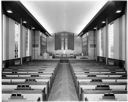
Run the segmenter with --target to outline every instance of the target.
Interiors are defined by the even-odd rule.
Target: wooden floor
[[[58,70],[57,74],[55,78],[55,80],[52,87],[50,95],[48,101],[78,101],[78,99],[75,88],[71,74],[69,67],[69,63],[61,63]]]

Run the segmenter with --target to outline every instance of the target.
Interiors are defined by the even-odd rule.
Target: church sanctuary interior
[[[128,56],[128,44],[127,23],[128,25],[127,16],[127,6],[128,2],[122,0],[118,1],[112,0],[54,0],[20,0],[18,1],[1,1],[1,21],[2,43],[1,86],[1,98],[2,102],[33,102],[56,101],[87,101],[91,102],[93,101],[97,102],[102,101],[114,101],[118,102],[123,101],[128,101],[127,96],[127,86]]]

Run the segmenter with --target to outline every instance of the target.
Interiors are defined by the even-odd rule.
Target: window
[[[25,34],[26,38],[25,36],[25,46],[26,52],[26,56],[29,56],[29,33],[28,35],[29,31],[30,30],[26,29]]]
[[[19,58],[20,56],[20,26],[16,21],[15,23],[15,58]]]
[[[66,36],[65,41],[65,50],[69,49],[67,48],[68,40]]]
[[[82,45],[83,50],[83,54],[84,56],[88,56],[88,34],[87,32],[84,36],[82,42],[83,40],[83,47]]]
[[[62,37],[61,40],[61,50],[64,50],[64,37]]]
[[[62,49],[62,45],[61,34],[55,34],[55,50],[61,50]]]
[[[114,34],[113,23],[109,24],[108,28],[109,26],[108,31],[108,56],[109,58],[113,58],[114,56]]]
[[[103,47],[103,43],[102,39],[103,41],[102,34],[102,29],[100,29],[99,32],[99,55],[102,56],[103,56],[103,48],[102,45]]]

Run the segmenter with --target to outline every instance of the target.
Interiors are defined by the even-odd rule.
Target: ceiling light
[[[98,28],[94,27],[95,30]]]
[[[35,29],[33,26],[32,29]]]
[[[28,22],[24,21],[22,22],[26,24]]]
[[[13,11],[11,10],[7,10],[7,13],[13,13]]]
[[[106,21],[102,21],[103,25],[105,22]]]
[[[116,13],[121,13],[121,10],[117,10]]]

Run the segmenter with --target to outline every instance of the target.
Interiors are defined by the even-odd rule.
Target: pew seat
[[[82,100],[85,100],[85,98],[89,101],[127,101],[127,94],[115,93],[114,92],[114,96],[108,96],[110,95],[107,96],[103,94],[105,93],[101,94],[95,94],[97,93],[93,94],[84,94],[84,99]]]
[[[103,90],[125,90],[126,89],[126,85],[111,85],[105,84],[101,84],[99,85],[80,85],[80,89],[81,88],[85,90],[86,89],[90,89]]]
[[[21,95],[23,98],[24,99],[27,101],[32,102],[36,102],[38,99],[39,97],[41,101],[42,99],[43,101],[43,97],[41,96],[43,96],[43,92],[40,90],[13,90],[9,91],[2,91],[2,102],[5,101],[9,101],[10,102],[10,99],[12,101],[16,101],[18,97],[16,96],[18,95],[14,96],[13,95],[13,99],[12,96],[13,94],[21,94]],[[24,102],[23,99],[22,102]]]

